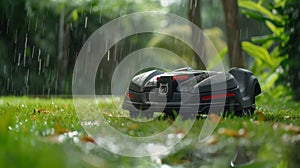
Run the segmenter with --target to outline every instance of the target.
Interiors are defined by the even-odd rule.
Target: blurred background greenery
[[[300,37],[299,33],[300,27],[300,2],[296,0],[171,0],[123,0],[119,1],[105,0],[0,0],[0,95],[71,95],[72,72],[76,58],[81,48],[90,35],[104,24],[120,16],[131,13],[153,10],[173,13],[189,20],[204,30],[219,52],[227,69],[234,66],[250,68],[259,79],[265,96],[281,99],[285,101],[293,100],[300,100]],[[177,41],[170,37],[152,33],[147,33],[131,36],[119,42],[109,50],[115,59],[102,60],[101,67],[106,70],[104,74],[101,69],[97,70],[99,75],[97,82],[99,83],[98,94],[110,94],[110,83],[113,72],[120,61],[127,55],[138,49],[153,46],[164,48],[172,51],[181,57],[191,66],[195,68],[206,68],[201,66],[201,61],[197,60],[193,51],[184,44],[174,45]],[[170,31],[186,31],[186,34],[192,36],[193,32],[189,32],[186,28],[179,26]]]

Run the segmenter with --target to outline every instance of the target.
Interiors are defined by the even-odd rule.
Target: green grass
[[[298,151],[300,150],[300,112],[298,103],[290,102],[282,102],[274,100],[265,100],[261,98],[257,104],[256,114],[250,117],[242,117],[244,118],[233,117],[223,118],[211,137],[204,142],[200,143],[198,137],[205,119],[196,120],[186,137],[166,154],[156,157],[133,158],[114,154],[98,146],[94,141],[85,131],[81,125],[76,113],[72,99],[64,99],[58,98],[48,99],[44,99],[21,97],[2,97],[0,100],[0,167],[97,167],[209,167],[230,167],[230,162],[237,150],[241,150],[255,162],[243,167],[275,167],[279,168],[292,167],[297,167],[300,163],[300,155]],[[120,132],[129,136],[140,137],[153,135],[158,133],[169,127],[173,122],[157,118],[150,122],[144,123],[135,122],[127,118],[128,112],[117,109],[115,105],[108,99],[103,98],[98,101],[97,105],[111,126]],[[177,127],[171,126],[174,131],[178,133],[185,131]],[[181,121],[183,125],[190,121]],[[87,109],[88,114],[92,109]]]

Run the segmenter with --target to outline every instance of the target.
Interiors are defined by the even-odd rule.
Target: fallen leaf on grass
[[[58,134],[62,134],[70,132],[68,131],[70,130],[65,129],[67,128],[63,128],[57,123],[55,123],[55,132]]]
[[[209,119],[216,122],[217,123],[219,123],[221,119],[220,116],[217,115],[213,113],[209,115]]]
[[[86,136],[84,136],[80,138],[81,141],[86,142],[95,143],[95,140],[93,138]]]
[[[41,109],[34,109],[34,113],[32,114],[40,113],[38,114],[43,113],[49,113],[49,111],[43,108],[39,108]]]
[[[205,145],[212,145],[216,144],[219,140],[219,138],[217,136],[213,135],[209,136],[209,137],[205,139],[204,144]]]
[[[300,127],[296,126],[292,124],[287,125],[285,124],[280,124],[280,127],[286,131],[291,132],[297,134],[299,134],[300,132]]]
[[[174,122],[174,120],[168,117],[166,120],[171,126]]]
[[[245,137],[247,135],[247,131],[243,128],[239,129],[238,131],[236,130],[224,128],[220,128],[218,131],[219,134],[238,138],[243,137]]]
[[[50,134],[52,135],[49,135],[41,139],[47,142],[54,143],[59,143],[59,135],[55,134]]]
[[[38,121],[39,120],[37,116],[36,118],[36,115],[31,115],[31,118],[36,121]]]
[[[134,130],[140,127],[139,126],[139,125],[135,123],[131,123],[129,124],[128,124],[126,128],[129,130]]]
[[[179,128],[176,130],[176,134],[185,134],[185,130],[183,128]]]
[[[265,117],[263,113],[261,112],[257,112],[255,113],[257,117],[257,121],[262,122],[265,120]]]
[[[251,123],[256,124],[254,125],[258,125],[262,122],[260,121],[250,119]]]
[[[283,124],[273,123],[272,126],[272,128],[274,131],[278,129],[276,128],[280,128],[287,132],[291,132],[295,134],[300,134],[300,127],[292,124],[286,125],[288,124]]]

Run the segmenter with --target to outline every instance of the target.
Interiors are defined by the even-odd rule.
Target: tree
[[[202,27],[201,10],[201,0],[189,0],[189,4],[188,17],[190,21],[196,25],[201,29]]]
[[[190,21],[194,24],[201,29],[202,27],[201,10],[201,0],[189,0],[189,4],[187,7],[189,8],[188,13],[188,17],[189,21]],[[204,59],[205,61],[205,51],[205,47],[202,47],[205,45],[204,42],[203,38],[200,35],[200,45],[198,46],[197,47],[201,48],[199,49],[204,49],[204,51],[201,51],[201,53],[204,53],[202,56]],[[206,68],[204,64],[205,64],[202,59],[201,61],[197,61],[199,65],[198,64],[198,68],[203,69],[205,69]],[[198,44],[198,39],[192,38],[192,42],[193,46],[194,45]],[[194,52],[194,56],[191,58],[198,58],[197,55],[198,54]],[[192,37],[196,33],[192,32],[195,30],[194,29],[192,29],[191,36]]]
[[[239,15],[238,4],[237,0],[222,0],[223,5],[225,14],[227,33],[227,41],[228,45],[229,59],[230,67],[244,67],[244,63],[242,53],[240,38],[240,28]]]

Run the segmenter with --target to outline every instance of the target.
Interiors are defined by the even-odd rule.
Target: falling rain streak
[[[25,68],[26,62],[26,53],[27,47],[27,43],[28,37],[26,32],[25,42],[24,47],[23,61],[23,65]]]
[[[17,42],[18,38],[18,30],[16,30],[15,33],[15,38],[14,43],[17,44],[18,40]]]
[[[107,55],[107,60],[109,63],[110,57],[110,50],[108,50]]]
[[[154,3],[154,1],[149,2],[132,4],[128,1],[111,3],[107,4],[102,1],[93,2],[89,1],[65,1],[63,7],[56,8],[57,3],[62,3],[58,0],[48,1],[53,4],[40,5],[29,3],[18,3],[12,15],[4,10],[0,11],[1,22],[0,35],[4,37],[4,47],[0,46],[0,54],[4,53],[5,55],[1,61],[1,73],[5,86],[0,86],[4,90],[5,94],[22,94],[26,87],[30,87],[30,93],[47,94],[54,94],[61,88],[62,92],[68,90],[67,94],[71,94],[71,88],[72,72],[77,55],[91,34],[106,23],[120,16],[134,12],[141,12],[135,9],[146,9],[161,10],[162,6],[159,2],[165,2],[164,10],[174,8],[174,11],[181,11],[179,15],[183,14],[186,15],[188,10],[199,6],[201,0],[190,0],[192,3],[182,0],[160,0]],[[121,42],[116,43],[115,46],[108,46],[108,41],[103,44],[98,44],[105,48],[107,52],[104,61],[105,67],[100,67],[97,76],[103,83],[98,85],[105,90],[110,86],[110,75],[113,74],[114,67],[118,66],[126,56],[135,51],[142,48],[151,46],[150,42],[155,36],[147,36],[147,38],[137,36],[127,37]],[[218,17],[223,5],[217,0],[213,0],[206,2],[202,0],[201,6],[204,14],[208,10],[218,8],[217,12],[207,16],[203,16],[203,21],[213,22],[210,26],[214,24],[224,24],[220,19],[214,22],[215,15]],[[247,35],[251,36],[251,29],[243,31],[243,36]],[[159,46],[164,39],[156,38],[157,44],[152,44]],[[94,44],[86,44],[88,46],[88,53],[92,53],[91,48]],[[176,46],[181,44],[176,38],[172,43]],[[126,25],[123,30],[130,29],[135,25]],[[146,24],[153,25],[153,23],[140,22],[136,24]],[[184,46],[183,51],[185,55],[189,54]],[[90,72],[90,67],[86,67],[83,71]],[[122,4],[121,7],[114,4]],[[192,62],[193,57],[188,61]],[[20,5],[24,6],[23,10]],[[65,83],[61,82],[65,79]],[[61,72],[65,73],[63,76]],[[2,5],[0,9],[3,9]]]
[[[31,58],[35,57],[34,56],[35,50],[35,46],[33,46],[32,49],[32,53]]]
[[[40,58],[41,54],[41,49],[39,49],[38,56],[38,65],[39,63],[38,70],[38,75],[40,75],[42,63],[42,59]]]
[[[26,75],[25,76],[25,84],[26,88],[28,88],[29,74],[30,72],[28,68]]]
[[[17,65],[20,66],[21,57],[21,53],[19,53],[18,56],[18,61]]]
[[[88,17],[86,15],[85,20],[84,28],[87,28],[88,21]]]

